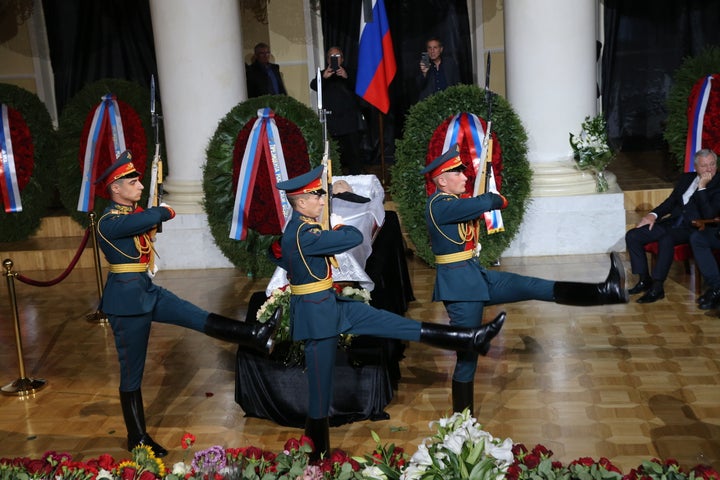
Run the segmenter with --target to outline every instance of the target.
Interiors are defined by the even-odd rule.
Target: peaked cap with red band
[[[104,186],[108,186],[115,181],[122,178],[128,178],[139,177],[140,173],[135,168],[132,162],[132,153],[128,150],[126,150],[119,155],[117,159],[95,182],[95,184],[100,184]]]
[[[436,177],[441,174],[449,171],[464,170],[465,167],[460,158],[459,146],[455,143],[443,154],[436,158],[420,171],[423,174],[429,174],[431,178]]]
[[[313,194],[317,194],[321,195],[327,193],[322,187],[322,181],[321,177],[323,172],[324,167],[321,165],[308,172],[276,184],[276,188],[285,191],[287,195]]]

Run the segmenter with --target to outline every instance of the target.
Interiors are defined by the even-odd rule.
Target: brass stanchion
[[[16,380],[0,389],[4,395],[11,395],[24,397],[32,395],[37,391],[43,388],[46,384],[45,379],[32,379],[26,377],[23,356],[17,304],[16,300],[14,284],[14,278],[17,274],[11,271],[14,263],[9,259],[5,259],[3,262],[7,279],[8,291],[14,324],[15,332],[15,337],[20,377]]]
[[[103,286],[100,256],[97,239],[96,223],[95,221],[96,215],[92,210],[89,214],[94,263],[95,269],[99,302],[101,300],[103,293]],[[94,323],[107,324],[108,320],[104,312],[98,309],[93,313],[86,316],[87,321]]]

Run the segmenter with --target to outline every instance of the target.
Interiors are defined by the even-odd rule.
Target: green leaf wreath
[[[415,246],[417,255],[431,265],[435,263],[431,249],[424,214],[426,200],[425,181],[420,171],[424,166],[429,143],[436,128],[449,117],[461,112],[470,112],[484,118],[488,111],[485,96],[485,91],[476,86],[458,85],[437,93],[411,107],[406,120],[403,138],[396,142],[395,164],[392,168],[392,182],[391,191],[393,199],[397,204],[404,228]],[[480,262],[487,266],[498,259],[517,233],[529,201],[532,173],[527,160],[527,135],[518,117],[504,98],[492,95],[492,129],[496,134],[503,151],[503,166],[501,192],[509,201],[509,206],[501,212],[506,231],[481,237],[482,246]]]
[[[81,187],[82,171],[80,161],[82,157],[81,140],[87,117],[100,102],[103,96],[110,93],[115,94],[119,102],[129,105],[139,118],[138,128],[142,130],[141,135],[145,136],[146,151],[142,152],[135,151],[128,145],[134,156],[134,162],[139,168],[139,164],[148,165],[154,155],[155,143],[150,113],[150,90],[135,83],[118,79],[103,79],[88,85],[75,95],[65,107],[60,117],[59,125],[60,142],[57,160],[60,199],[72,218],[82,225],[87,226],[89,222],[88,213],[77,211],[77,205]],[[101,213],[109,201],[96,195],[94,209],[95,213]],[[147,195],[151,175],[143,175],[142,181],[145,187],[145,192],[140,202],[144,207],[147,203]],[[164,174],[170,169],[166,168]],[[131,125],[125,125],[126,129]]]
[[[18,86],[7,84],[0,84],[0,103],[4,104],[20,113],[29,130],[34,152],[33,159],[33,172],[29,182],[21,191],[22,212],[7,213],[0,207],[0,242],[9,242],[25,240],[37,230],[54,194],[53,172],[54,168],[53,155],[55,151],[56,135],[53,128],[50,116],[44,104],[36,95]]]
[[[253,230],[248,230],[247,238],[241,241],[235,240],[229,237],[233,213],[235,194],[233,187],[233,154],[235,143],[239,133],[248,121],[257,117],[257,111],[262,108],[269,107],[278,115],[294,123],[299,129],[306,143],[311,167],[321,163],[324,149],[322,139],[322,127],[316,113],[308,107],[291,97],[270,95],[254,98],[238,104],[221,120],[207,148],[207,160],[203,170],[204,208],[208,216],[209,225],[216,244],[226,257],[237,267],[252,275],[259,277],[269,277],[276,267],[266,256],[267,249],[277,236],[260,234]]]
[[[688,99],[695,84],[699,79],[708,75],[720,73],[720,46],[710,46],[695,57],[686,57],[673,75],[673,82],[668,94],[666,105],[668,113],[665,130],[663,136],[669,147],[669,151],[673,155],[680,170],[684,168],[686,143],[688,128],[687,112],[688,106]]]

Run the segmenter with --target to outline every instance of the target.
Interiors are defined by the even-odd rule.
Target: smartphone
[[[330,67],[333,71],[337,71],[339,68],[339,63],[340,55],[338,54],[332,54],[330,58]]]
[[[421,63],[427,67],[428,69],[430,66],[430,61],[429,56],[427,52],[422,52],[421,55]]]

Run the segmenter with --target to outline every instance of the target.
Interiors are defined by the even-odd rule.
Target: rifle
[[[491,116],[492,108],[492,103],[491,92],[489,88],[491,60],[490,52],[488,52],[486,67],[485,90],[485,99],[488,110],[486,126],[482,147],[482,158],[474,159],[474,165],[476,168],[476,176],[473,189],[473,196],[477,196],[488,191],[489,181],[488,168],[492,168],[492,136],[491,138],[492,124]]]
[[[319,119],[322,127],[324,151],[322,162],[324,169],[322,180],[323,189],[327,192],[326,202],[322,214],[322,224],[324,229],[331,229],[330,223],[332,191],[332,162],[330,158],[330,144],[327,129],[327,110],[323,108],[322,87],[322,72],[318,67],[316,76],[318,100],[317,101]]]
[[[158,206],[162,203],[163,193],[163,165],[160,154],[159,125],[159,116],[156,111],[156,103],[155,82],[154,75],[151,75],[151,103],[150,107],[151,117],[151,123],[154,130],[155,140],[155,151],[151,168],[151,178],[149,190],[148,208]],[[157,223],[156,232],[162,233],[162,223]]]
[[[485,98],[488,111],[487,118],[485,135],[483,139],[482,158],[473,160],[477,171],[480,167],[480,172],[476,177],[473,188],[473,197],[491,191],[496,191],[495,186],[490,184],[495,181],[493,172],[492,159],[493,144],[492,135],[492,122],[491,118],[492,110],[492,94],[489,87],[491,60],[491,55],[489,51],[488,54],[486,68],[485,91]],[[504,230],[501,214],[499,210],[483,212],[483,216],[488,234],[496,233]],[[478,236],[475,254],[479,255],[481,247],[478,228],[477,230]],[[491,228],[493,224],[493,220],[496,220],[497,227]]]

